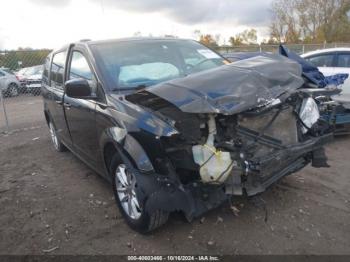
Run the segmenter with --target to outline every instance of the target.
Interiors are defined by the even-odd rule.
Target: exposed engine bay
[[[161,138],[162,145],[166,154],[183,183],[198,182],[216,185],[225,185],[226,194],[241,195],[245,189],[249,196],[263,191],[269,185],[263,186],[260,185],[274,176],[278,172],[283,171],[285,175],[296,171],[312,161],[316,167],[327,167],[326,158],[319,142],[307,145],[307,149],[296,149],[304,142],[314,138],[316,142],[321,135],[322,140],[331,140],[331,127],[320,120],[317,105],[313,98],[296,94],[285,103],[273,102],[272,106],[262,107],[235,115],[184,113],[162,99],[154,97],[158,101],[156,110],[159,114],[174,121],[179,134]],[[291,168],[285,168],[292,164]]]

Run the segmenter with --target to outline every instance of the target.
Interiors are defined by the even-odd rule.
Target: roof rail
[[[79,40],[79,42],[87,42],[92,40],[90,39],[83,39]]]

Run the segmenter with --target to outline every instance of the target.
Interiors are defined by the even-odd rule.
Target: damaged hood
[[[304,84],[301,67],[298,63],[278,55],[263,55],[240,61],[234,63],[198,73],[192,74],[186,77],[165,82],[143,89],[143,90],[127,96],[126,99],[135,102],[140,102],[148,96],[144,93],[150,93],[163,99],[178,107],[181,111],[189,113],[218,113],[227,115],[234,114],[271,103],[285,93],[292,93]]]

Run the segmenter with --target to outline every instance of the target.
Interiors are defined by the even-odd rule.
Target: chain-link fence
[[[222,53],[239,52],[274,52],[274,53],[278,51],[279,45],[270,45],[262,44],[260,45],[251,45],[233,46],[235,47],[229,46],[223,46],[218,49],[218,51]],[[303,54],[308,52],[313,51],[320,49],[333,48],[342,47],[346,47],[350,48],[350,43],[326,43],[322,44],[287,44],[286,46],[291,50],[299,54]]]
[[[0,125],[0,133],[11,131],[18,129],[35,127],[42,124],[43,119],[42,114],[42,100],[40,96],[43,66],[44,60],[51,50],[18,50],[16,51],[0,51]]]
[[[0,51],[0,134],[5,132],[40,126],[44,124],[44,119],[42,107],[42,100],[40,96],[41,88],[41,80],[44,60],[51,50],[45,49],[43,50],[32,50]],[[224,47],[220,47],[218,51],[222,53],[237,52],[277,52],[279,45],[244,45],[246,46]],[[300,54],[319,49],[339,47],[350,47],[348,43],[334,44],[313,44],[305,45],[301,44],[287,45],[288,48]]]

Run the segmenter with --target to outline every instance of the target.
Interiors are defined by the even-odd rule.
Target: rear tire
[[[157,210],[151,213],[145,211],[144,207],[146,203],[139,205],[137,197],[135,188],[137,188],[137,180],[136,175],[132,173],[126,164],[122,163],[120,158],[117,154],[111,159],[110,169],[112,180],[113,187],[113,191],[117,205],[127,224],[134,230],[140,233],[144,234],[154,230],[166,223],[168,219],[169,213],[161,210]]]
[[[57,136],[56,130],[51,120],[49,123],[49,129],[52,143],[53,143],[55,149],[59,152],[63,152],[67,150],[66,147],[65,147]]]

